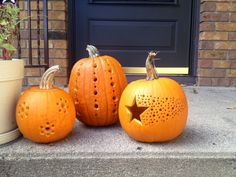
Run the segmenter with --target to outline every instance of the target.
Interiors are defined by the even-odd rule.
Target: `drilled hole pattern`
[[[79,78],[81,75],[80,67],[83,65],[83,62],[81,62],[78,67],[76,73],[75,81],[76,85],[75,83],[74,94],[74,99],[75,97],[74,102],[74,104],[77,105],[79,104],[78,95],[78,89],[79,91],[78,85],[79,83],[78,82]]]
[[[91,69],[93,74],[91,78],[91,82],[93,85],[93,90],[91,94],[92,94],[93,98],[93,117],[96,117],[101,114],[99,114],[100,109],[102,105],[99,101],[101,98],[99,87],[99,82],[103,82],[99,76],[98,78],[98,71],[102,68],[98,67],[101,65],[99,63],[104,66],[105,64],[104,71],[107,74],[103,74],[107,80],[109,84],[109,86],[112,91],[112,95],[108,98],[106,99],[111,99],[112,103],[111,114],[116,115],[117,117],[118,114],[117,109],[118,111],[119,92],[117,93],[116,85],[116,81],[113,76],[115,74],[109,59],[93,58],[92,61],[92,65]],[[81,73],[83,69],[83,64],[82,62],[78,65],[77,65],[75,81],[75,86],[73,90],[74,105],[79,108],[80,100],[79,96],[81,80],[83,79]],[[77,110],[77,117],[81,116],[84,113],[78,113],[78,108]]]
[[[94,101],[94,116],[96,117],[98,116],[99,106],[97,99],[98,95],[99,97],[98,93],[99,94],[97,90],[98,79],[97,76],[97,65],[96,61],[98,60],[93,59],[93,80],[94,90],[93,94],[94,92],[94,98],[95,96]]]
[[[181,115],[184,110],[184,106],[180,99],[179,98],[169,97],[157,97],[145,95],[138,95],[136,98],[136,100],[138,107],[148,107],[148,108],[141,116],[141,120],[144,125],[149,125],[154,124],[167,122],[168,121],[179,117],[179,115]]]
[[[119,100],[116,94],[117,94],[115,90],[115,83],[112,75],[114,72],[112,68],[111,69],[111,64],[110,64],[108,59],[105,60],[108,70],[107,68],[107,71],[109,75],[110,81],[110,85],[112,90],[113,96],[112,94],[113,105],[113,109],[112,111],[113,115],[117,115],[118,114],[117,109],[118,109],[117,104],[117,103]]]
[[[55,134],[55,125],[53,123],[47,122],[43,125],[42,125],[39,127],[40,135],[48,137],[50,137],[50,136]]]
[[[67,100],[63,98],[59,98],[59,99],[56,104],[58,109],[58,112],[64,114],[66,114],[68,111],[69,105]]]
[[[20,104],[19,107],[18,113],[17,113],[19,117],[23,119],[28,118],[29,111],[29,107],[27,103],[26,105],[26,102],[24,102]]]

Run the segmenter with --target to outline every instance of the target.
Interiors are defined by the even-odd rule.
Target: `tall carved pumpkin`
[[[43,74],[40,85],[39,87],[32,87],[25,91],[18,101],[16,109],[16,118],[18,126],[20,130],[24,137],[31,140],[35,142],[43,143],[47,143],[57,141],[66,137],[71,131],[74,125],[75,119],[75,108],[71,96],[63,90],[59,88],[52,86],[54,75],[59,69],[58,65],[50,68]]]
[[[180,135],[184,128],[186,124],[188,108],[187,101],[185,94],[183,90],[179,84],[175,81],[171,79],[167,78],[159,78],[155,70],[154,63],[155,52],[150,52],[147,58],[146,62],[147,76],[146,80],[139,80],[131,82],[125,89],[121,97],[119,108],[119,116],[122,127],[129,136],[139,141],[146,142],[159,142],[171,140]]]
[[[85,58],[81,59],[74,65],[70,75],[69,86],[69,91],[73,99],[75,106],[77,114],[77,118],[84,123],[91,126],[104,126],[112,124],[118,121],[118,106],[121,94],[123,90],[127,84],[127,81],[122,68],[119,62],[114,58],[110,56],[100,56],[98,51],[93,45],[88,45],[87,50],[89,54],[89,58]]]

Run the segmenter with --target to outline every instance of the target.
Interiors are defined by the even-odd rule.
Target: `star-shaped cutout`
[[[130,121],[130,122],[134,119],[135,119],[141,122],[140,116],[147,108],[148,110],[148,107],[140,106],[138,106],[136,102],[136,98],[135,97],[135,101],[134,105],[130,106],[125,106],[128,108],[132,115],[132,117]]]

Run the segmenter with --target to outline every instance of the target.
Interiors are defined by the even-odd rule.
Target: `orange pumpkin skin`
[[[182,88],[178,83],[171,79],[165,78],[158,78],[160,79],[148,80],[138,80],[130,83],[125,89],[121,97],[119,108],[119,114],[120,122],[122,127],[129,136],[139,141],[144,142],[160,142],[172,140],[181,134],[186,125],[188,110],[187,99],[184,92]],[[136,114],[139,112],[141,114]]]
[[[54,87],[49,89],[41,89],[38,87],[32,87],[25,91],[21,96],[18,101],[16,109],[16,118],[19,129],[25,138],[29,139],[35,142],[42,143],[48,143],[60,140],[66,137],[72,130],[74,125],[75,119],[75,110],[73,102],[71,96],[63,90],[59,88]]]
[[[118,121],[118,109],[120,97],[124,88],[128,84],[122,68],[120,64],[117,60],[112,57],[108,56],[98,56],[94,57],[81,59],[74,65],[70,76],[69,85],[69,92],[73,99],[75,106],[78,120],[90,126],[105,126],[113,124]]]

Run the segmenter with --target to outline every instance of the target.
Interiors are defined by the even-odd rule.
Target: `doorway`
[[[156,62],[157,69],[160,74],[169,75],[184,78],[191,78],[193,83],[196,67],[194,55],[195,48],[196,22],[198,9],[196,3],[198,1],[190,0],[102,0],[69,0],[69,23],[70,59],[70,66],[72,66],[77,60],[88,56],[86,49],[86,44],[91,44],[97,47],[101,54],[111,55],[117,59],[124,68],[125,72],[131,79],[136,78],[145,73],[144,63],[147,56],[147,52],[153,50],[160,51],[159,56],[160,60]]]

